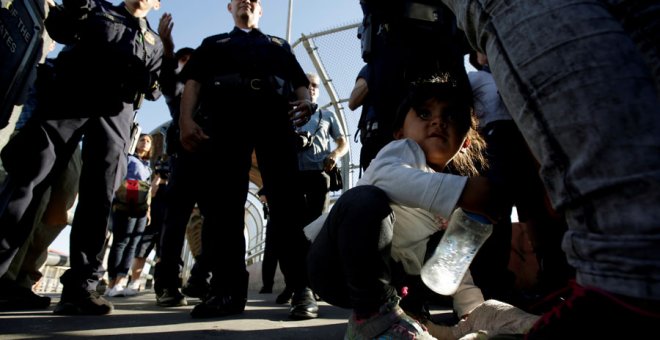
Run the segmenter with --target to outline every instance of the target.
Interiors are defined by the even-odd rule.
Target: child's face
[[[431,99],[425,103],[423,107],[418,110],[411,108],[406,115],[402,128],[395,133],[396,139],[407,138],[413,140],[419,144],[424,152],[428,164],[437,171],[442,171],[450,161],[462,147],[467,147],[466,136],[458,132],[456,124],[452,118],[453,114],[448,106],[447,102]]]

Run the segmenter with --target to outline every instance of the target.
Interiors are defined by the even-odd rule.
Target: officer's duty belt
[[[267,90],[278,92],[278,89],[281,89],[284,81],[274,76],[265,78],[257,77],[244,77],[237,73],[230,74],[214,77],[213,81],[214,87],[229,89],[242,89],[258,91]]]

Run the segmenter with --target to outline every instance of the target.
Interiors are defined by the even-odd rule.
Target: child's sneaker
[[[660,301],[638,299],[616,295],[599,289],[586,287],[573,283],[571,288],[572,294],[552,310],[541,317],[528,333],[526,339],[560,339],[564,338],[579,339],[643,339],[657,333],[657,328],[660,323]]]
[[[384,340],[395,339],[421,339],[428,340],[435,339],[426,330],[426,328],[405,313],[398,305],[400,298],[396,297],[381,307],[378,314],[366,320],[356,320],[355,315],[350,317],[344,340],[357,340],[380,339]]]

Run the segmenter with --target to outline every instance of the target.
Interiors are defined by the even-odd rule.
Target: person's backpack
[[[144,217],[151,203],[151,185],[148,181],[144,181],[132,179],[125,179],[116,192],[113,206],[113,210],[125,212],[131,217]]]

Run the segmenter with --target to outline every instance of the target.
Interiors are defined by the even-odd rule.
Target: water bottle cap
[[[480,223],[485,224],[491,224],[490,220],[484,216],[482,215],[466,211],[464,211],[465,215],[469,218]]]

